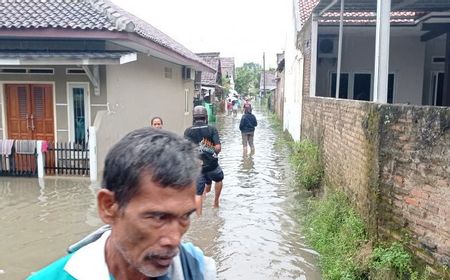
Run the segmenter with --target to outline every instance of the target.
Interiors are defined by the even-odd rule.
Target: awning
[[[123,64],[137,60],[137,55],[135,52],[119,51],[16,51],[0,50],[0,65],[102,65]]]

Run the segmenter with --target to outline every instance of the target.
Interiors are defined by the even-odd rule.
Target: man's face
[[[112,246],[119,254],[131,267],[136,269],[148,277],[157,277],[165,274],[172,262],[173,257],[177,255],[179,245],[183,236],[187,230],[190,224],[190,216],[195,210],[195,205],[194,201],[195,193],[195,185],[194,181],[190,187],[181,190],[168,187],[164,188],[151,181],[150,176],[144,176],[138,192],[125,207],[124,209],[118,210],[119,214],[114,218],[110,240]]]
[[[158,119],[154,119],[151,125],[153,126],[151,127],[158,128],[162,128],[162,123],[161,119],[160,119],[156,118]]]

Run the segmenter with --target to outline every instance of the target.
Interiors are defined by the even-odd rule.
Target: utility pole
[[[266,83],[265,79],[266,81],[265,72],[265,52],[263,52],[263,72],[262,70],[263,76],[263,94],[265,98],[266,90]]]

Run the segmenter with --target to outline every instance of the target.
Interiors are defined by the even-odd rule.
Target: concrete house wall
[[[300,136],[302,101],[301,97],[303,82],[302,75],[303,77],[303,57],[301,52],[297,48],[297,32],[295,22],[296,19],[295,14],[296,9],[293,6],[291,21],[290,25],[291,29],[287,33],[286,37],[285,56],[285,80],[284,101],[283,105],[284,109],[283,114],[283,129],[288,131],[294,140],[300,140]]]
[[[97,151],[98,163],[103,163],[107,150],[123,136],[134,129],[147,126],[153,116],[160,116],[164,122],[164,128],[179,134],[183,133],[184,129],[192,123],[192,114],[194,87],[194,80],[182,80],[181,71],[181,66],[139,53],[137,61],[123,65],[111,65],[106,67],[107,82],[106,82],[108,110],[101,112],[97,117],[94,123],[97,130],[97,142],[101,143]],[[171,79],[165,76],[166,68],[170,68],[172,73]],[[100,172],[103,166],[98,166]]]
[[[54,119],[55,125],[54,129],[55,133],[55,141],[60,141],[64,142],[74,140],[70,138],[71,129],[70,124],[70,114],[68,92],[68,85],[76,83],[84,84],[88,85],[88,105],[89,111],[86,116],[90,116],[90,124],[92,124],[98,111],[106,109],[107,92],[103,84],[106,80],[104,68],[100,67],[100,80],[103,81],[101,88],[101,96],[95,96],[93,87],[86,75],[66,75],[66,69],[80,68],[72,65],[57,65],[28,66],[24,65],[22,66],[3,66],[3,68],[50,68],[54,69],[54,75],[38,74],[33,75],[27,74],[0,74],[0,89],[1,101],[0,112],[1,120],[0,125],[3,138],[7,138],[6,115],[5,94],[4,90],[6,84],[25,84],[40,83],[51,84],[53,89],[53,99]]]
[[[420,105],[422,104],[423,83],[425,56],[425,43],[420,41],[420,36],[391,36],[390,47],[390,61],[389,72],[395,75],[393,103],[406,103]],[[353,82],[355,73],[366,73],[371,74],[372,81],[371,86],[371,100],[373,95],[373,77],[375,46],[375,39],[374,28],[367,30],[366,35],[352,34],[346,34],[344,29],[341,73],[349,73],[348,94],[348,98],[353,100]],[[336,72],[336,59],[323,58],[318,60],[317,69],[317,78],[316,91],[318,96],[330,96],[331,78],[331,73]]]

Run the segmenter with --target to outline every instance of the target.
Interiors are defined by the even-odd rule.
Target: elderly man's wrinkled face
[[[178,189],[167,187],[163,187],[151,181],[150,176],[146,175],[142,178],[139,190],[125,207],[119,210],[117,216],[113,219],[110,241],[112,250],[117,251],[118,258],[122,258],[131,267],[148,277],[157,277],[165,274],[178,252],[178,247],[190,224],[190,216],[195,210],[195,181],[189,188]]]
[[[162,128],[162,120],[158,118],[157,118],[153,120],[151,126],[155,128]]]

